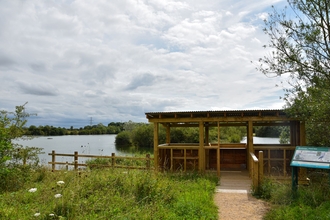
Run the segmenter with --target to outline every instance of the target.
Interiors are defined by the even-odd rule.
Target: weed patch
[[[216,184],[216,177],[197,174],[176,174],[156,173],[152,171],[129,170],[117,169],[104,169],[88,170],[80,172],[72,171],[66,171],[52,172],[42,168],[23,174],[31,176],[16,188],[8,190],[4,188],[0,194],[0,219],[35,219],[36,217],[40,219],[217,219],[217,208],[213,202],[214,189]]]

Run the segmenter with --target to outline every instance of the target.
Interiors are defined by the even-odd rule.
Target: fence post
[[[56,151],[52,150],[52,171],[55,171],[55,167],[56,169],[55,164],[55,152]]]
[[[147,169],[150,169],[150,154],[147,154],[146,157],[147,158],[146,165]]]
[[[68,171],[68,161],[66,161],[66,171]]]
[[[74,153],[74,169],[77,170],[78,170],[78,153],[76,150]]]
[[[259,167],[258,182],[259,182],[258,184],[260,187],[260,183],[261,184],[263,180],[264,171],[263,167],[264,169],[264,164],[263,159],[264,159],[263,155],[263,151],[259,151],[258,160],[259,158]]]
[[[115,153],[113,153],[111,154],[112,158],[112,166],[114,169],[115,165]]]
[[[259,182],[258,178],[259,174],[259,168],[258,170],[259,166],[258,161],[254,161],[253,164],[254,162],[253,168],[254,166],[254,172],[253,177],[254,181],[253,181],[255,185],[253,186],[256,188],[260,187],[259,186]]]

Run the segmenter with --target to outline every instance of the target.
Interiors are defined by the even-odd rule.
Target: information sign
[[[291,166],[298,167],[314,168],[323,169],[330,169],[330,148],[326,147],[313,147],[301,146],[297,146],[294,153],[291,163]]]
[[[330,148],[328,147],[322,147],[302,146],[297,146],[296,148],[290,165],[292,166],[292,188],[295,192],[297,190],[298,180],[298,167],[311,168],[323,169],[327,169],[330,170]],[[330,179],[330,173],[329,175],[329,181]]]

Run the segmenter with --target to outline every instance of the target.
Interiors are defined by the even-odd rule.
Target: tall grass
[[[156,173],[152,171],[127,170],[119,169],[98,169],[90,171],[77,172],[75,171],[67,171],[51,172],[47,169],[43,168],[28,172],[29,178],[17,188],[9,189],[3,189],[0,195],[0,219],[104,219],[217,219],[217,208],[213,202],[214,189],[217,182],[217,178],[213,176],[195,174],[172,174]]]
[[[297,192],[293,192],[292,189],[291,182],[281,182],[269,179],[264,182],[257,196],[267,199],[272,205],[270,210],[265,217],[266,220],[276,220],[299,219],[306,219],[311,220],[322,219],[330,219],[330,191],[329,176],[318,172],[310,173],[310,185],[299,185]]]

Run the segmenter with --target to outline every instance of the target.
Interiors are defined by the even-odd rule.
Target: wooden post
[[[115,162],[115,153],[112,153],[111,156],[111,164],[112,168],[114,168],[116,163]]]
[[[306,132],[305,123],[306,122],[302,121],[300,123],[300,141],[299,145],[301,146],[305,146],[306,144]]]
[[[296,125],[294,121],[291,121],[290,124],[290,143],[292,146],[296,146],[297,145],[296,140]]]
[[[159,142],[159,124],[160,123],[156,122],[154,124],[154,161],[155,171],[158,171],[159,167],[159,152],[158,148]]]
[[[204,146],[209,145],[209,125],[207,122],[205,125],[205,140],[204,145],[206,145]],[[209,151],[211,150],[207,149],[206,149],[204,150],[205,154],[205,167],[206,165],[205,169],[209,169]]]
[[[66,171],[68,171],[68,161],[66,161]]]
[[[78,153],[76,150],[74,153],[74,170],[78,170]]]
[[[170,152],[170,171],[173,171],[173,165],[174,167],[173,162],[173,150],[171,147]]]
[[[184,173],[186,170],[186,147],[184,150]]]
[[[218,128],[218,140],[217,155],[217,176],[220,177],[220,123],[219,121],[217,122]]]
[[[286,168],[286,157],[287,157],[286,153],[286,149],[283,149],[283,176],[286,176],[287,173]]]
[[[259,161],[258,165],[259,165],[258,181],[259,182],[258,184],[260,187],[261,182],[262,184],[264,173],[264,167],[263,163],[264,165],[263,158],[264,160],[263,155],[263,151],[259,151],[258,159]]]
[[[146,157],[147,158],[146,162],[146,166],[149,171],[150,167],[150,154],[147,154]]]
[[[170,124],[167,124],[166,129],[166,143],[169,144],[170,144]]]
[[[56,167],[55,162],[55,152],[56,151],[52,150],[52,171],[55,171]]]
[[[253,123],[252,121],[248,121],[247,136],[247,155],[251,154],[249,153],[254,153],[253,150]],[[250,177],[252,176],[252,172],[251,167],[253,162],[252,158],[248,156],[248,163],[249,169],[248,167],[249,171]]]
[[[206,122],[205,125],[205,140],[204,144],[207,145],[208,145],[209,141],[209,123]]]
[[[204,142],[204,125],[202,121],[200,122],[199,123],[199,151],[198,149],[199,155],[199,170],[201,171],[205,171],[205,159]]]
[[[270,164],[271,158],[271,150],[272,149],[268,148],[268,161],[267,165],[268,169],[268,175],[272,174],[271,173],[271,164],[270,166],[271,162]]]
[[[254,187],[257,188],[259,187],[259,182],[258,178],[259,170],[258,161],[253,161],[254,165],[253,164],[254,173],[253,177]]]

